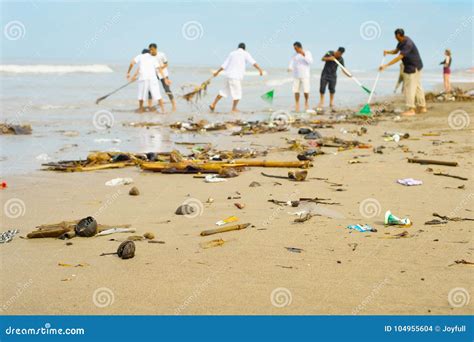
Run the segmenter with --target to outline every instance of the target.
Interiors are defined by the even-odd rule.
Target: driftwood
[[[214,162],[192,161],[183,161],[175,163],[159,162],[145,162],[140,165],[143,170],[153,171],[157,172],[178,173],[195,173],[202,172],[215,173],[219,173],[223,168],[230,167],[236,168],[246,166],[236,163],[228,163]]]
[[[32,134],[32,130],[31,125],[16,125],[12,124],[2,123],[0,125],[0,135],[28,135]]]
[[[440,165],[447,166],[458,166],[458,163],[456,162],[449,162],[433,160],[424,159],[412,158],[408,158],[408,162],[411,163],[416,163],[425,165],[426,164]]]
[[[446,221],[474,221],[474,218],[467,218],[455,217],[451,217],[440,215],[436,213],[433,213],[432,215]]]
[[[220,233],[231,231],[244,229],[250,226],[250,223],[246,223],[244,224],[233,225],[231,226],[225,227],[207,230],[201,232],[200,235],[202,236],[206,236],[215,234]]]
[[[448,173],[438,172],[434,172],[433,174],[437,176],[442,176],[458,179],[466,181],[468,180],[468,178],[454,175],[446,174]]]
[[[212,77],[207,80],[203,82],[200,86],[196,86],[193,91],[190,92],[185,94],[182,96],[185,100],[189,102],[190,101],[196,96],[195,101],[196,99],[196,101],[202,97],[203,93],[205,93],[207,91],[207,87],[208,87],[211,81],[214,77]]]
[[[313,165],[308,161],[278,161],[256,160],[238,159],[232,161],[236,163],[236,164],[240,164],[244,166],[251,167],[272,167],[293,168],[308,168]]]
[[[41,225],[36,227],[37,229],[27,234],[27,238],[58,238],[65,234],[68,234],[74,231],[77,224],[80,220],[76,220],[72,221],[63,221],[58,223]],[[128,224],[120,225],[104,225],[98,224],[98,232],[115,227],[120,228],[128,228],[132,225]],[[67,235],[64,237],[68,237]]]

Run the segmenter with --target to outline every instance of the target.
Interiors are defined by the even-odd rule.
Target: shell
[[[129,259],[134,257],[135,255],[135,248],[136,250],[135,243],[132,241],[123,241],[119,246],[117,250],[117,252],[118,256],[122,259]]]
[[[135,186],[131,188],[129,192],[129,195],[134,196],[138,196],[140,193],[137,187],[135,187]]]

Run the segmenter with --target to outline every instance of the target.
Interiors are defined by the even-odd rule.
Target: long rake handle
[[[101,97],[96,100],[96,104],[97,104],[105,99],[110,96],[122,89],[126,87],[132,83],[136,81],[134,80],[132,80],[111,92]]]
[[[351,79],[357,84],[361,87],[363,87],[363,86],[359,80],[354,76],[336,59],[333,60],[340,66],[342,70],[344,70],[346,74],[348,74]]]
[[[369,98],[367,104],[370,104],[378,82],[380,77],[381,71],[380,73],[380,69],[378,72],[372,88],[372,90],[369,96]],[[381,67],[383,65],[385,60],[385,56],[384,55],[380,64]]]

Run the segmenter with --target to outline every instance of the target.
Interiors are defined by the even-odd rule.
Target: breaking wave
[[[59,74],[70,73],[109,73],[114,71],[108,66],[103,64],[79,65],[15,65],[11,64],[9,65],[0,65],[0,72],[4,73],[23,74],[48,74],[55,73]]]

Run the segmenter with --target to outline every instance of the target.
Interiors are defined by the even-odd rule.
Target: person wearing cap
[[[318,112],[322,112],[324,104],[324,99],[326,88],[330,89],[329,90],[330,96],[330,107],[331,111],[334,111],[334,98],[336,90],[337,75],[337,71],[338,65],[335,61],[336,60],[342,65],[344,66],[344,60],[342,56],[345,51],[345,47],[340,47],[335,51],[329,51],[322,57],[322,61],[326,63],[325,64],[321,74],[320,83],[320,100],[317,109]],[[346,72],[343,70],[344,74]],[[350,77],[350,75],[346,75]]]
[[[384,56],[388,54],[397,54],[399,55],[386,64],[379,67],[379,70],[382,71],[401,60],[404,66],[403,75],[403,81],[404,85],[403,90],[405,98],[407,109],[402,115],[407,116],[412,116],[418,113],[426,113],[426,108],[425,95],[421,83],[421,71],[423,67],[422,59],[416,46],[412,39],[405,35],[404,29],[399,28],[395,30],[395,39],[399,42],[394,50],[384,50]]]
[[[223,97],[225,98],[231,96],[233,100],[232,112],[239,112],[237,106],[242,96],[242,89],[241,82],[244,76],[247,64],[253,65],[259,72],[260,76],[263,76],[263,71],[250,54],[246,51],[246,47],[244,43],[240,43],[237,49],[231,52],[220,68],[213,74],[214,78],[218,76],[223,70],[226,76],[225,87],[224,89],[220,90],[213,103],[209,107],[212,112],[215,110],[217,104]]]
[[[289,64],[288,71],[292,71],[294,79],[293,84],[293,90],[295,101],[295,111],[298,112],[300,111],[299,99],[300,99],[300,92],[303,91],[305,100],[305,110],[309,110],[309,106],[310,78],[310,66],[313,62],[313,58],[311,52],[307,50],[303,50],[303,47],[301,43],[297,41],[292,45],[296,53],[292,57]]]

